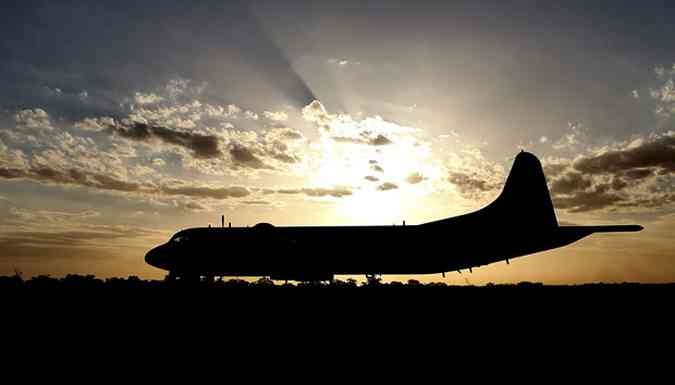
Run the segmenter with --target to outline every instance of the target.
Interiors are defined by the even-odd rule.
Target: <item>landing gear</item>
[[[201,276],[194,274],[179,274],[174,271],[170,271],[165,277],[165,282],[172,284],[176,283],[181,284],[199,284],[201,281]],[[205,282],[213,282],[213,276],[207,276]]]
[[[175,282],[178,278],[178,276],[175,272],[171,271],[169,271],[169,272],[165,277],[165,282],[171,283]]]
[[[368,286],[369,285],[376,285],[380,284],[381,280],[382,279],[380,274],[366,274],[366,278]]]

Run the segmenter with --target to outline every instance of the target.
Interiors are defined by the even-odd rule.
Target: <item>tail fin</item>
[[[557,221],[541,164],[535,155],[522,150],[516,157],[503,189],[497,199],[489,205],[486,209],[497,211],[502,218],[508,218],[509,223],[516,226],[543,228],[554,228],[559,226]]]

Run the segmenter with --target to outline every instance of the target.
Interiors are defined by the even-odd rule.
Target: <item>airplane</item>
[[[225,227],[223,222],[221,227],[192,228],[179,231],[166,243],[149,250],[144,260],[152,266],[169,271],[168,279],[192,280],[217,276],[264,276],[273,280],[314,281],[332,281],[335,275],[365,275],[370,279],[385,275],[408,275],[437,274],[474,268],[523,256],[568,245],[594,233],[640,231],[644,227],[637,225],[563,226],[558,224],[541,164],[537,157],[529,152],[521,151],[516,157],[501,193],[493,202],[475,212],[417,225],[383,226],[277,226],[267,223],[259,223],[252,227]]]

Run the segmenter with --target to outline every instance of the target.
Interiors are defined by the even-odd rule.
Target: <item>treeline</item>
[[[423,283],[412,278],[406,282],[373,280],[362,282],[353,279],[337,280],[330,282],[281,282],[263,278],[253,281],[238,279],[191,282],[170,281],[162,280],[145,280],[135,276],[130,276],[126,278],[98,278],[93,275],[84,275],[70,274],[63,277],[53,277],[46,275],[39,275],[26,280],[19,276],[0,276],[0,290],[17,289],[51,290],[72,289],[95,290],[122,289],[161,289],[186,287],[215,290],[220,289],[300,289],[307,288],[346,289],[372,288],[387,289],[410,289],[477,290],[484,291],[501,289],[506,290],[530,290],[553,289],[557,290],[592,289],[627,289],[644,288],[675,289],[675,283],[659,284],[619,283],[599,283],[575,285],[545,285],[541,283],[525,282],[514,284],[497,284],[489,283],[483,286],[465,285],[450,285],[443,282],[437,282]]]

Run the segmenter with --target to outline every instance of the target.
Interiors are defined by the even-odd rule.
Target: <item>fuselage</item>
[[[393,226],[282,227],[260,224],[250,228],[193,228],[179,232],[168,242],[150,251],[146,257],[147,262],[157,267],[182,274],[226,276],[268,276],[283,279],[296,279],[306,277],[326,277],[334,275],[373,274],[430,274],[476,267],[566,245],[591,233],[563,227],[548,229],[510,229],[502,227],[486,228],[480,225],[470,226],[459,216],[456,220],[440,224]]]
[[[181,276],[268,276],[274,279],[305,280],[327,280],[336,275],[377,274],[430,274],[476,267],[567,245],[595,232],[639,231],[643,227],[635,225],[601,226],[559,226],[557,221],[540,162],[533,154],[522,152],[517,155],[502,192],[492,203],[472,213],[418,225],[395,226],[278,227],[263,222],[250,228],[193,228],[178,232],[165,244],[152,249],[146,256],[147,263]]]

